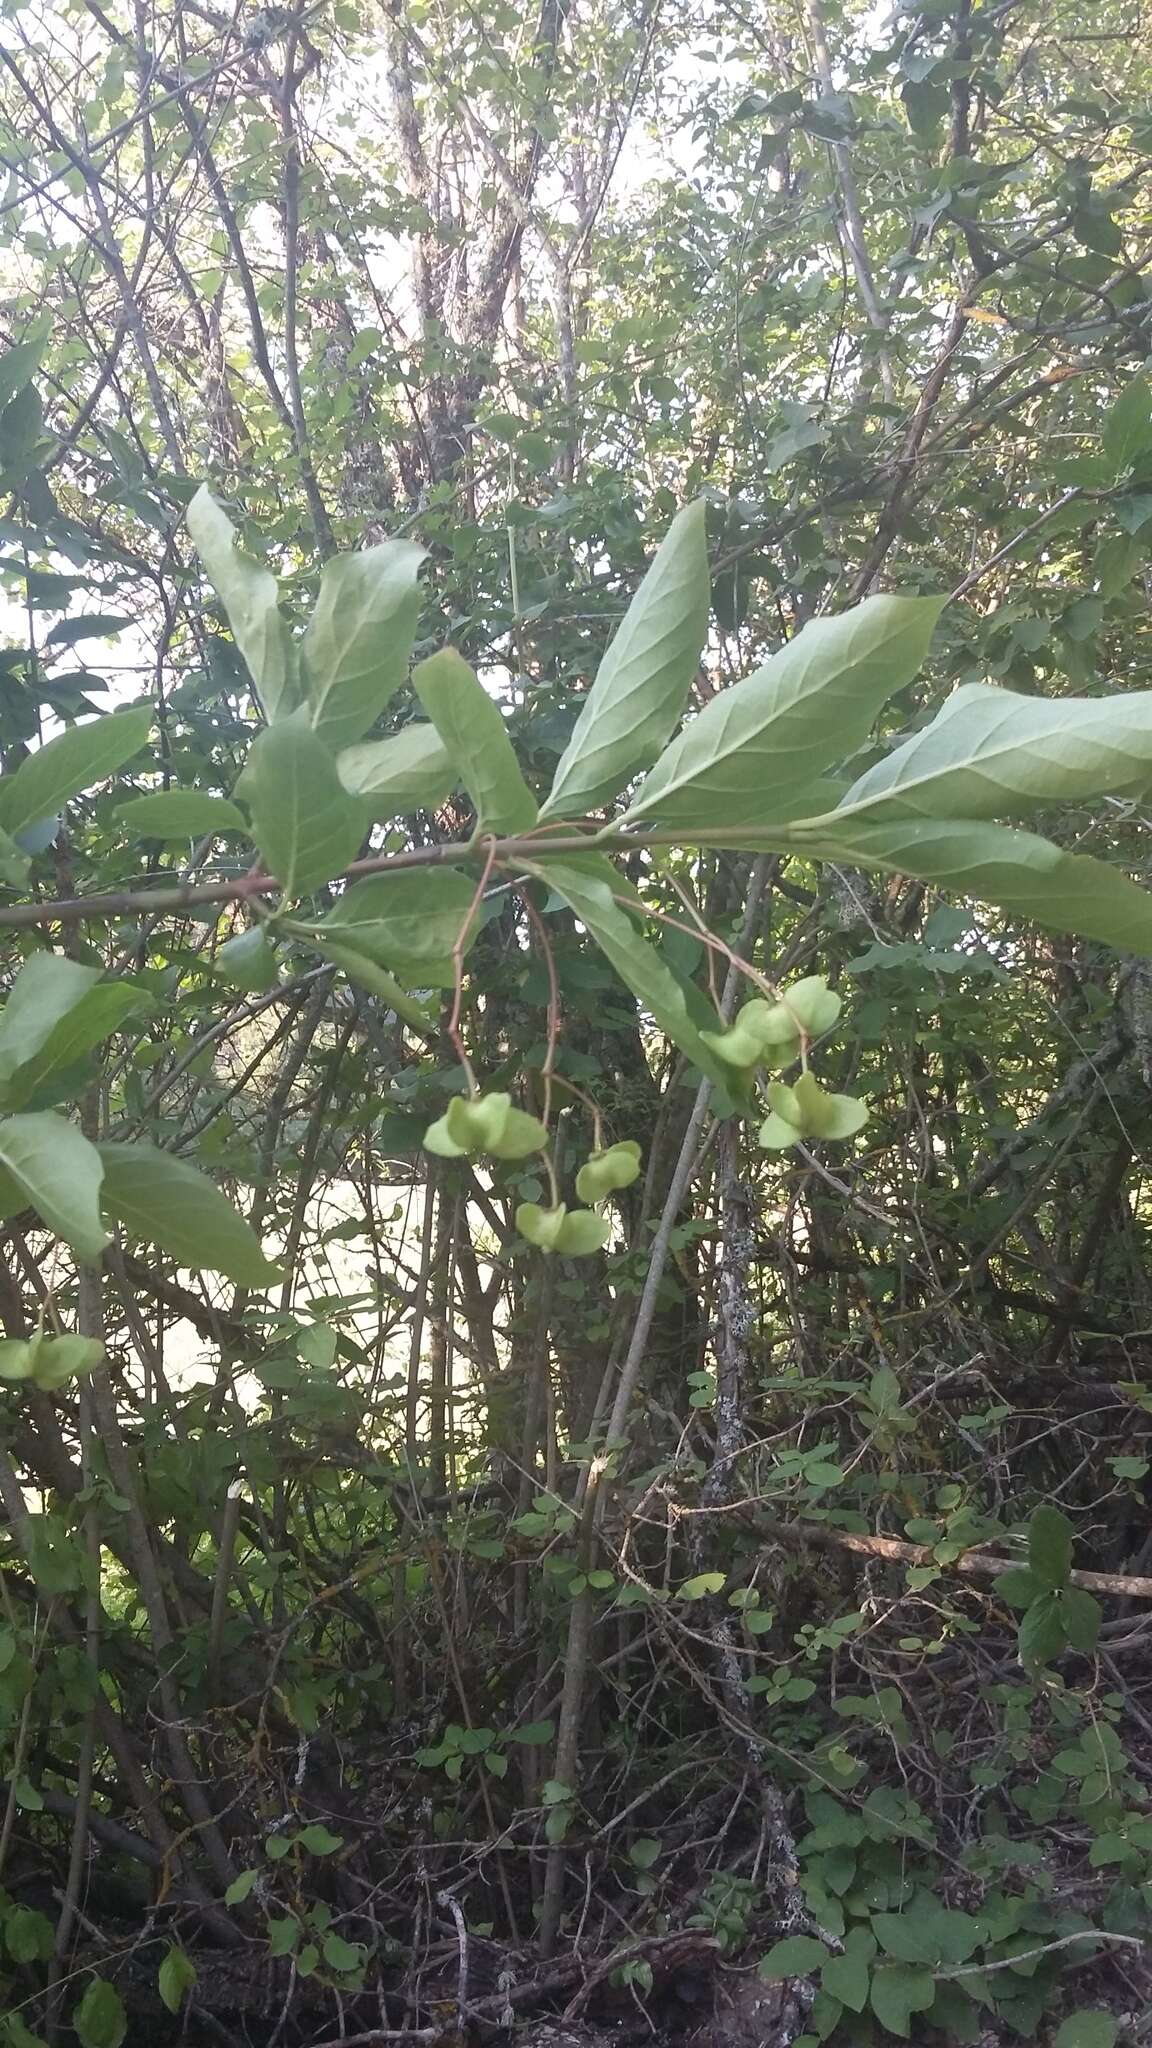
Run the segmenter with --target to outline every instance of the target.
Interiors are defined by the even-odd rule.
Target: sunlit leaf
[[[537,802],[524,782],[500,709],[465,661],[450,648],[419,662],[412,675],[413,687],[476,807],[480,829],[496,834],[514,834],[527,830],[537,819]]]
[[[419,569],[428,551],[412,542],[394,539],[360,551],[340,555],[325,563],[314,611],[302,644],[304,675],[314,728],[331,749],[346,747],[366,732],[405,678],[420,608]]]
[[[246,821],[237,807],[226,799],[197,791],[173,789],[135,798],[120,806],[118,814],[123,825],[141,837],[168,840],[196,839],[204,836],[247,831]]]
[[[434,726],[417,720],[386,740],[366,742],[346,749],[337,756],[337,770],[344,787],[355,795],[369,799],[364,808],[370,816],[385,819],[438,805],[461,779]]]
[[[0,778],[0,827],[11,836],[58,812],[70,798],[113,775],[146,745],[153,720],[152,707],[145,705],[72,726],[31,753],[12,774]]]
[[[346,791],[339,778],[332,755],[310,727],[303,712],[267,728],[254,743],[238,789],[251,813],[253,836],[269,872],[274,875],[286,895],[304,895],[345,870],[358,853],[367,825],[362,805]]]
[[[972,683],[956,691],[932,723],[891,752],[850,787],[833,816],[853,819],[1012,817],[1040,803],[1081,800],[1094,795],[1138,793],[1152,781],[1152,692],[1128,692],[1098,699],[1070,698],[1046,700]]]
[[[943,600],[883,596],[871,598],[846,613],[812,622],[753,674],[717,694],[666,749],[632,801],[626,816],[677,828],[763,826],[796,814],[794,806],[809,784],[862,743],[883,703],[916,674],[926,655]]]
[[[556,772],[550,793],[541,810],[541,819],[577,816],[606,804],[640,770],[650,765],[679,722],[700,658],[708,626],[709,588],[704,501],[699,499],[678,514],[633,599],[603,659]]]
[[[100,1153],[75,1125],[50,1111],[11,1116],[0,1122],[0,1167],[45,1223],[68,1243],[79,1258],[97,1259],[109,1240],[100,1213],[100,1193],[104,1170]]]
[[[189,531],[220,602],[269,722],[286,715],[302,700],[298,655],[278,606],[278,586],[273,574],[242,552],[230,520],[205,486],[194,496],[187,514]]]

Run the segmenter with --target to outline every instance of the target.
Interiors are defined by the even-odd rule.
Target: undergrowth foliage
[[[849,2048],[1031,2039],[1080,2048],[1148,2039],[1152,1886],[1147,1142],[1152,1064],[1146,545],[1152,526],[1145,52],[1118,8],[1089,47],[1057,12],[947,9],[748,25],[736,10],[518,9],[316,7],[231,21],[169,1],[127,12],[13,7],[0,101],[0,271],[8,294],[0,398],[6,648],[0,649],[0,1741],[0,2044],[181,2038],[285,2044],[492,2039],[543,2013],[658,2038]],[[621,151],[662,119],[699,153],[617,196]],[[404,254],[410,300],[398,313],[378,281]],[[349,109],[370,74],[385,108]]]

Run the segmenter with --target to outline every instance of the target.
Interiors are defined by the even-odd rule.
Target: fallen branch
[[[758,1531],[801,1547],[846,1550],[865,1556],[976,1576],[995,1577],[1027,1563],[1023,1557],[1003,1557],[984,1551],[971,1550],[952,1560],[943,1561],[936,1556],[933,1547],[875,1534],[864,1534],[805,1523],[788,1523],[758,1514],[753,1518]],[[1072,1569],[1069,1583],[1093,1592],[1152,1601],[1152,1577]]]

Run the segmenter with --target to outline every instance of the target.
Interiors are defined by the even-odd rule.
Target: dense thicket
[[[1148,874],[1152,52],[1137,8],[1030,0],[875,10],[721,0],[334,0],[226,14],[196,0],[8,0],[0,30],[0,584],[0,926],[8,1004],[0,1017],[0,1730],[0,2040],[313,2042],[493,2039],[515,2023],[719,2044],[1149,2040],[1152,1750],[1148,1141],[1152,1043]],[[591,679],[679,511],[587,712]],[[616,800],[672,743],[623,829]]]

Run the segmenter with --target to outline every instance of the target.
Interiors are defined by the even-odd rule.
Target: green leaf
[[[1029,1570],[1046,1589],[1057,1589],[1065,1585],[1070,1573],[1075,1530],[1069,1518],[1051,1504],[1043,1504],[1034,1510],[1029,1523],[1028,1536]]]
[[[644,1871],[650,1871],[663,1853],[663,1845],[658,1838],[641,1837],[634,1840],[630,1846],[628,1853],[630,1861],[635,1868]]]
[[[113,1985],[103,1978],[95,1977],[88,1986],[81,2001],[72,2013],[71,2024],[83,2048],[119,2048],[127,2032],[127,2015],[122,1999]]]
[[[325,1936],[323,1943],[323,1951],[324,1959],[330,1968],[343,1973],[358,1969],[364,1960],[364,1951],[362,1946],[350,1943],[336,1933],[330,1933]]]
[[[83,998],[99,979],[99,968],[81,964],[61,954],[45,951],[33,954],[20,966],[0,1016],[0,1078],[7,1079],[44,1046],[56,1027]]]
[[[1123,530],[1133,535],[1140,533],[1152,517],[1152,493],[1144,491],[1116,498],[1113,503],[1113,515]]]
[[[269,1916],[267,1923],[268,1945],[270,1956],[274,1958],[289,1955],[295,1947],[299,1937],[299,1925],[295,1918],[290,1916]]]
[[[722,1590],[727,1581],[727,1576],[724,1571],[705,1571],[680,1584],[677,1597],[691,1601],[717,1594]]]
[[[346,890],[331,913],[308,927],[310,934],[362,954],[418,987],[451,986],[454,978],[452,952],[462,933],[467,933],[467,946],[472,944],[483,922],[479,914],[468,923],[475,899],[475,885],[457,869],[440,868],[423,871],[402,872],[369,878]]]
[[[248,1898],[257,1882],[260,1872],[255,1868],[250,1868],[240,1873],[227,1889],[224,1895],[224,1904],[230,1907],[241,1903]]]
[[[425,1037],[434,1037],[437,1031],[437,1019],[401,987],[395,977],[384,968],[351,946],[334,944],[330,938],[313,937],[313,943],[324,959],[341,970],[350,981],[375,995],[409,1025],[413,1031]]]
[[[437,807],[456,786],[460,777],[433,724],[415,721],[390,738],[350,747],[338,754],[336,767],[343,786],[352,794],[369,800],[365,805],[365,816],[387,820],[421,809]]]
[[[38,340],[13,344],[0,358],[0,408],[5,404],[36,375],[47,346],[47,336]]]
[[[206,487],[200,488],[187,510],[188,529],[226,615],[234,640],[246,664],[267,719],[272,722],[290,713],[302,701],[297,652],[278,607],[278,585],[272,573],[238,550],[236,530]]]
[[[304,1827],[297,1836],[298,1843],[310,1853],[322,1856],[333,1854],[344,1846],[342,1838],[336,1835],[321,1823],[314,1823]]]
[[[252,834],[269,872],[277,878],[285,895],[306,895],[347,868],[358,852],[367,824],[363,806],[348,794],[340,781],[332,755],[305,721],[301,713],[267,728],[253,744],[238,788],[252,816]]]
[[[709,584],[704,500],[697,500],[679,512],[633,599],[605,655],[555,774],[553,785],[540,813],[542,819],[578,816],[606,805],[639,770],[649,767],[671,735],[683,711],[708,630]]]
[[[58,1022],[35,1053],[0,1082],[0,1095],[7,1109],[20,1109],[30,1104],[47,1106],[54,1096],[70,1093],[69,1083],[85,1054],[120,1028],[131,1017],[156,1007],[149,993],[128,981],[103,983],[89,989]]]
[[[1152,776],[1152,692],[1131,692],[1098,699],[1072,697],[1051,701],[972,683],[956,690],[935,719],[860,777],[825,824],[844,818],[976,818],[1017,815],[1031,806],[1107,794],[1133,794],[1146,788]]]
[[[418,664],[412,675],[413,686],[476,808],[479,831],[510,836],[526,831],[537,821],[537,804],[522,776],[501,712],[466,662],[452,649],[446,649]]]
[[[1137,376],[1128,381],[1110,407],[1104,421],[1101,435],[1103,451],[1117,474],[1127,471],[1152,447],[1152,390],[1145,378]]]
[[[26,1547],[29,1567],[39,1589],[50,1597],[76,1591],[84,1580],[84,1554],[59,1520],[48,1513],[30,1516]],[[42,1797],[26,1777],[15,1781],[14,1792],[18,1804],[38,1811],[43,1805]]]
[[[1044,1590],[1043,1584],[1027,1567],[1013,1567],[1008,1570],[997,1574],[994,1583],[996,1592],[1013,1608],[1021,1611],[1027,1608]]]
[[[112,776],[146,745],[153,720],[152,706],[144,705],[72,726],[31,753],[12,774],[0,778],[0,827],[11,836],[57,813],[72,796]]]
[[[1123,532],[1106,535],[1098,544],[1093,564],[1093,571],[1097,589],[1104,599],[1115,597],[1129,584],[1146,555],[1146,548],[1136,537]]]
[[[5,2048],[48,2048],[42,2035],[32,2033],[18,2013],[7,2013],[0,2021],[0,2036]]]
[[[530,868],[563,898],[601,948],[625,984],[692,1062],[723,1088],[732,1087],[732,1073],[705,1042],[691,1012],[685,990],[654,947],[641,936],[627,912],[617,903],[611,882],[583,864],[548,859]]]
[[[550,1742],[555,1733],[555,1722],[547,1720],[527,1724],[511,1732],[507,1739],[511,1742],[526,1746],[540,1747]]]
[[[810,841],[798,833],[792,843],[816,858],[908,875],[1000,907],[1015,915],[1057,931],[1076,933],[1122,950],[1152,954],[1152,895],[1118,870],[1090,857],[1066,853],[1038,835],[992,823],[960,820],[877,824],[845,822],[834,836],[829,831]],[[733,836],[747,848],[750,834]]]
[[[551,1845],[556,1845],[564,1841],[574,1818],[574,1809],[570,1805],[556,1804],[550,1808],[545,1818],[544,1831],[547,1842]]]
[[[47,635],[45,645],[70,647],[87,639],[98,638],[105,639],[115,637],[133,623],[130,618],[120,615],[93,614],[89,613],[60,621]]]
[[[255,926],[227,940],[218,950],[211,963],[213,972],[230,985],[247,992],[263,992],[275,986],[278,977],[277,954],[262,926]]]
[[[1065,1586],[1058,1597],[1060,1618],[1069,1646],[1084,1652],[1091,1651],[1096,1646],[1102,1619],[1101,1605],[1089,1591],[1075,1586]]]
[[[915,2012],[927,2010],[933,2002],[935,1989],[932,1973],[897,1964],[882,1967],[874,1972],[870,1988],[870,2002],[874,2013],[886,2030],[903,2038],[908,2037],[910,2016]]]
[[[0,881],[17,888],[25,885],[31,862],[31,854],[43,850],[41,845],[25,847],[0,827]],[[56,835],[56,820],[48,821],[52,829],[46,844]]]
[[[331,749],[346,747],[366,732],[402,683],[407,671],[421,603],[418,572],[428,550],[411,542],[394,538],[359,552],[340,555],[324,564],[316,606],[303,640],[303,666],[314,728]]]
[[[882,704],[914,676],[924,660],[943,600],[878,596],[839,616],[813,621],[756,672],[715,697],[673,741],[644,782],[626,814],[629,819],[652,819],[662,826],[729,829],[792,817],[797,796],[827,767],[848,755],[864,741]]]
[[[763,1982],[807,1976],[826,1962],[829,1953],[824,1943],[808,1935],[794,1935],[782,1939],[761,1959],[757,1967],[757,1973]]]
[[[1083,2008],[1070,2015],[1062,2022],[1055,2035],[1053,2048],[1114,2048],[1119,2030],[1118,2023],[1111,2013],[1098,2009]]]
[[[189,1163],[144,1142],[102,1144],[98,1149],[104,1172],[104,1200],[107,1211],[135,1237],[160,1246],[190,1268],[221,1272],[242,1285],[263,1286],[276,1276],[278,1270],[266,1259],[254,1230],[205,1176]]]
[[[101,1220],[99,1200],[104,1169],[100,1154],[75,1125],[48,1111],[14,1116],[0,1122],[0,1167],[53,1231],[65,1240],[80,1259],[97,1259],[110,1240]]]
[[[1066,1646],[1067,1639],[1062,1617],[1059,1594],[1048,1592],[1040,1595],[1023,1614],[1018,1631],[1018,1649],[1021,1662],[1027,1664],[1042,1664],[1059,1654]]]
[[[172,1945],[158,1971],[158,1990],[163,2003],[170,2013],[178,2013],[185,1997],[195,1986],[197,1979],[197,1971],[190,1959],[182,1949]]]
[[[0,411],[0,471],[5,472],[4,480],[6,488],[25,477],[32,463],[44,426],[43,405],[36,387],[25,382]]]
[[[52,1955],[54,1938],[53,1924],[46,1915],[33,1909],[19,1906],[8,1911],[4,1921],[4,1942],[13,1960],[18,1963],[28,1963],[47,1959]]]
[[[945,1908],[924,1894],[920,1894],[900,1913],[874,1912],[869,1925],[886,1953],[899,1961],[916,1965],[945,1966],[963,1964],[973,1953],[982,1938],[979,1922],[969,1914]]]
[[[950,2048],[966,2048],[966,2044],[979,2044],[984,2036],[975,1999],[977,1986],[987,1993],[990,1987],[984,1977],[974,1976],[961,1982],[936,1981],[934,2001],[928,2015],[929,2024]]]
[[[845,1953],[830,1957],[824,1962],[821,1973],[821,1988],[847,2008],[858,2013],[863,2011],[868,2000],[870,1969],[868,1961],[863,1955]]]
[[[130,800],[118,807],[118,817],[126,828],[142,837],[169,840],[192,839],[229,832],[248,833],[247,823],[238,808],[227,799],[198,791],[174,789],[152,793]]]

